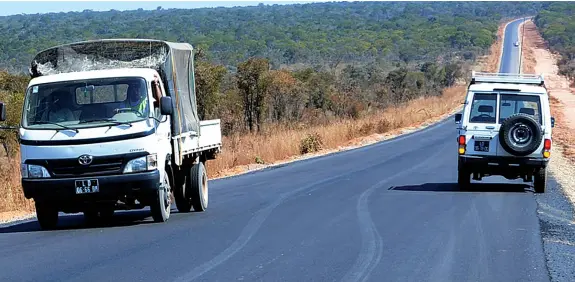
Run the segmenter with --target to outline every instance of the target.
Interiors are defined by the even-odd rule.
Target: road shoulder
[[[549,51],[533,22],[529,20],[525,25],[525,30],[522,72],[527,73],[543,73],[550,94],[551,106],[551,111],[556,120],[556,126],[553,130],[553,141],[552,156],[549,167],[549,171],[553,178],[548,181],[548,189],[545,194],[537,195],[536,198],[538,205],[537,213],[540,221],[542,238],[549,271],[552,281],[572,281],[575,276],[575,224],[573,206],[575,202],[575,161],[575,148],[571,145],[575,139],[575,101],[575,95],[570,87],[570,83],[567,78],[558,74],[558,68],[556,64],[557,56]]]

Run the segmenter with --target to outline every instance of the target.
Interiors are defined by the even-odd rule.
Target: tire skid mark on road
[[[357,214],[362,237],[362,245],[360,253],[355,263],[342,279],[342,281],[366,281],[371,273],[379,263],[382,256],[383,246],[383,240],[378,231],[375,224],[372,219],[369,209],[368,202],[369,197],[376,189],[380,188],[385,184],[425,165],[431,160],[435,159],[439,154],[443,153],[446,148],[452,144],[447,142],[444,146],[418,164],[408,169],[387,178],[373,185],[363,192],[359,198],[357,204]]]
[[[191,281],[205,274],[229,259],[246,246],[251,239],[258,231],[272,211],[288,199],[299,194],[299,193],[313,191],[330,186],[326,184],[338,181],[342,178],[364,171],[366,171],[385,163],[392,162],[406,153],[402,152],[389,157],[387,160],[366,167],[321,180],[307,185],[301,188],[280,194],[280,197],[271,204],[259,210],[243,229],[239,237],[227,248],[211,260],[200,265],[182,275],[178,278],[174,280],[175,282],[186,281]],[[390,177],[389,180],[393,179],[421,166],[427,162],[427,160],[408,170]],[[385,184],[384,180],[377,184],[378,185]],[[439,153],[437,153],[427,159],[434,157]],[[436,152],[441,152],[441,149]],[[320,187],[316,186],[323,185]]]

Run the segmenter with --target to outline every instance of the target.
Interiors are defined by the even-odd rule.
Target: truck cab
[[[481,180],[484,176],[499,175],[509,179],[521,178],[525,182],[533,182],[535,193],[544,193],[546,185],[546,168],[549,161],[552,139],[552,128],[554,124],[554,119],[551,115],[548,92],[545,87],[543,77],[538,75],[522,74],[506,74],[473,72],[472,77],[464,103],[463,112],[456,114],[455,120],[458,125],[458,183],[461,188],[467,188],[470,184],[470,180]]]
[[[22,186],[25,197],[35,201],[37,218],[42,228],[50,229],[56,227],[59,212],[70,213],[83,212],[87,221],[92,222],[112,216],[115,210],[140,209],[149,206],[154,220],[160,223],[169,219],[173,197],[180,212],[203,211],[207,208],[207,175],[204,162],[214,158],[221,146],[220,120],[196,121],[195,94],[192,50],[191,45],[150,40],[127,40],[123,39],[82,42],[52,48],[38,54],[32,64],[30,81],[25,93],[19,132]],[[71,69],[78,64],[72,60],[88,54],[96,63],[83,63],[81,72]],[[125,67],[119,67],[117,62],[109,63],[110,56],[122,57]],[[154,50],[163,57],[157,63],[150,59],[154,54],[147,50]],[[188,59],[174,63],[173,56],[186,54]],[[143,53],[149,65],[139,63]],[[107,50],[111,53],[98,53]]]

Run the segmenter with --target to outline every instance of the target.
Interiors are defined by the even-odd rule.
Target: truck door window
[[[497,94],[489,94],[475,94],[472,103],[469,122],[474,123],[495,123],[496,121]]]

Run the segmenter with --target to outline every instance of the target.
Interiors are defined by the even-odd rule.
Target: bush
[[[316,133],[312,133],[314,134],[309,134],[304,138],[301,140],[300,147],[300,152],[301,154],[305,154],[313,152],[317,152],[323,148],[323,141],[320,135]]]

